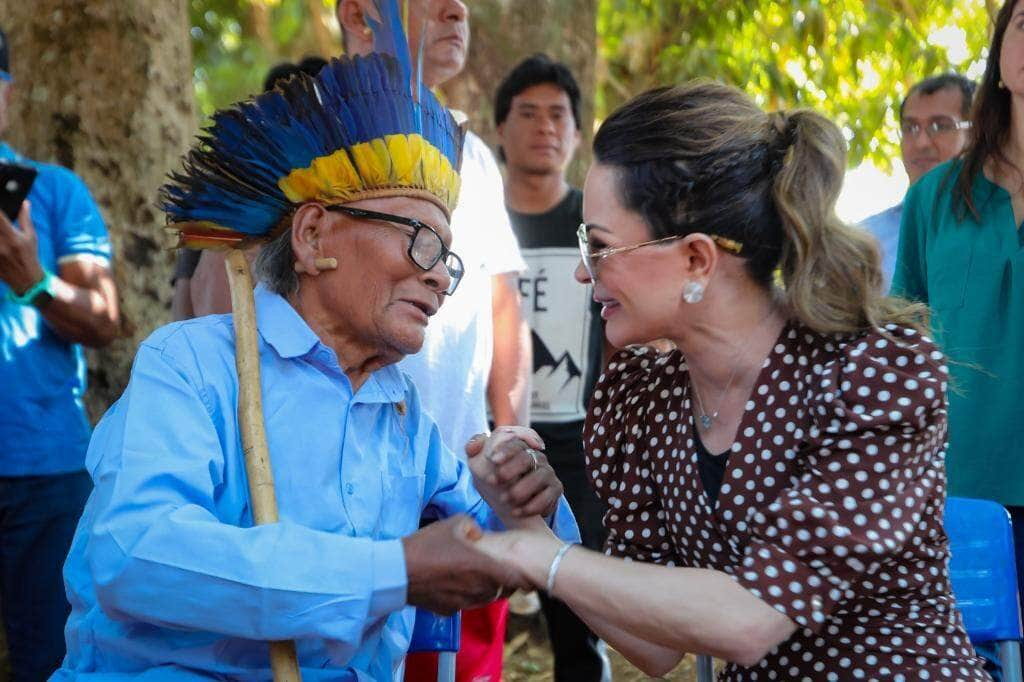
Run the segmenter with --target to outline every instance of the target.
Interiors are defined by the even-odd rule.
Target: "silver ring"
[[[531,456],[533,463],[533,467],[532,471],[536,471],[538,469],[539,465],[538,455],[537,451],[532,448],[528,447],[525,452]]]

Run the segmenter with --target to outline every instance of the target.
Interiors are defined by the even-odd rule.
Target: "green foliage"
[[[888,168],[890,158],[898,154],[897,123],[899,103],[909,87],[920,79],[947,70],[967,71],[971,64],[985,57],[989,22],[985,0],[791,0],[780,2],[769,0],[598,0],[599,55],[597,113],[599,119],[631,96],[657,85],[677,83],[696,77],[712,78],[741,87],[767,109],[806,106],[826,114],[842,127],[850,144],[851,166],[867,159]],[[966,53],[946,49],[946,43],[966,42]]]
[[[190,0],[190,32],[192,40],[196,102],[199,115],[206,118],[216,109],[233,103],[261,90],[263,80],[269,68],[283,61],[296,61],[307,55],[323,53],[317,43],[315,21],[331,32],[337,48],[333,53],[341,52],[332,15],[334,0],[319,0],[315,4],[302,0]],[[317,15],[311,17],[312,5],[316,5]]]
[[[898,151],[896,110],[907,89],[917,80],[946,70],[977,71],[988,41],[989,13],[995,10],[994,0],[598,0],[598,55],[596,113],[598,120],[633,95],[651,87],[704,76],[740,86],[768,109],[809,106],[833,118],[843,129],[850,143],[850,161],[853,166],[866,159],[885,169]],[[336,23],[331,15],[335,0],[189,0],[197,106],[201,117],[259,90],[266,71],[276,63],[313,54],[331,55],[340,52]],[[503,0],[476,0],[471,6],[478,20]],[[965,44],[966,52],[947,49],[953,43]]]

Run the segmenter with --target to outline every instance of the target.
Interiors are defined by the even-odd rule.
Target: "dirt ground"
[[[509,614],[504,661],[504,682],[549,682],[553,680],[553,663],[543,618],[540,614],[526,617]],[[692,657],[686,657],[675,670],[664,678],[650,678],[633,666],[614,650],[609,649],[614,682],[635,682],[643,680],[662,679],[674,682],[690,682],[695,680],[694,661]]]

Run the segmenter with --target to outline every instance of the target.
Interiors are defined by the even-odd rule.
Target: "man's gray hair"
[[[263,283],[266,288],[286,298],[295,293],[299,286],[299,280],[294,268],[295,258],[291,244],[292,228],[289,227],[279,235],[262,247],[254,262],[254,271],[257,280]]]

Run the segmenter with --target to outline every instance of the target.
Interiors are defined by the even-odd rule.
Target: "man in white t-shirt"
[[[461,168],[462,188],[452,219],[453,249],[461,256],[467,271],[457,293],[448,299],[429,323],[422,352],[405,358],[398,366],[413,378],[427,411],[435,418],[443,437],[454,451],[461,452],[470,437],[487,429],[487,407],[496,425],[527,424],[532,364],[529,329],[521,316],[517,274],[526,269],[505,208],[501,175],[493,155],[480,138],[467,131]],[[430,87],[437,87],[460,73],[464,67],[469,41],[468,7],[460,0],[412,0],[408,27],[410,45],[423,45],[423,82]],[[462,641],[456,666],[458,681],[495,682],[500,681],[507,603],[503,599],[490,606],[463,613]],[[367,0],[338,0],[336,11],[348,54],[365,54],[373,50],[373,34],[365,13],[373,4]],[[407,660],[406,682],[437,679],[430,662],[413,655]]]
[[[495,335],[501,332],[496,320],[501,297],[491,295],[504,287],[507,275],[516,276],[526,268],[504,207],[502,179],[491,152],[479,136],[467,131],[461,171],[462,187],[458,204],[452,218],[453,250],[460,254],[466,268],[466,274],[457,293],[446,300],[428,326],[423,351],[404,359],[398,366],[413,377],[425,405],[434,417],[453,450],[460,453],[466,441],[487,427],[486,406],[490,404],[497,424],[525,423],[525,417],[499,418],[500,407],[487,395],[489,372],[492,377],[492,349],[496,350]],[[518,286],[512,293],[517,318],[519,314]],[[525,389],[528,378],[519,383]]]

